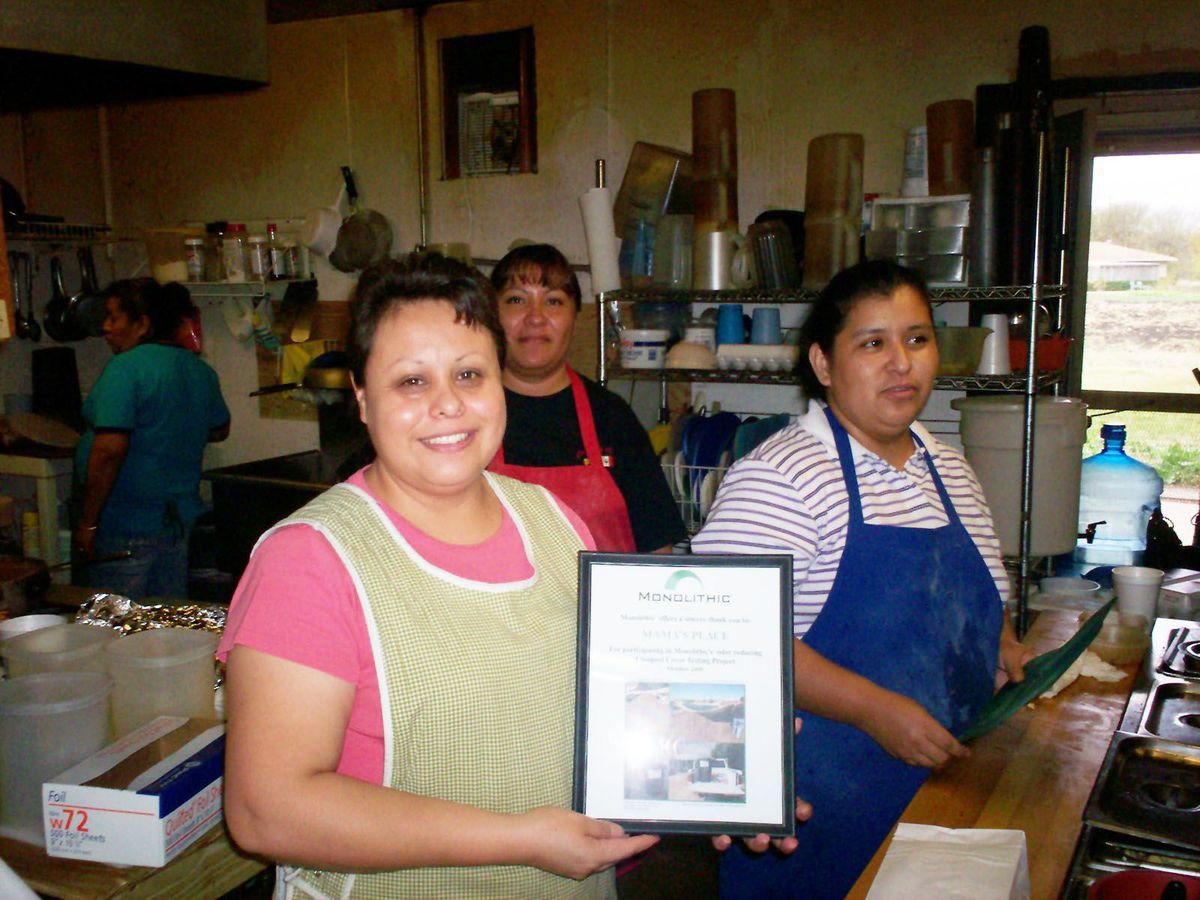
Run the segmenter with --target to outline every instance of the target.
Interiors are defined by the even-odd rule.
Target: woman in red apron
[[[568,262],[556,248],[545,244],[521,246],[502,258],[491,277],[498,293],[500,317],[507,339],[504,381],[508,418],[503,444],[488,469],[546,487],[566,503],[586,522],[600,550],[615,552],[668,551],[687,534],[645,431],[626,402],[575,372],[566,362],[581,301],[580,286]]]

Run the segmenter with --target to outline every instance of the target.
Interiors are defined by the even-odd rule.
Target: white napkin
[[[948,900],[1030,900],[1030,884],[1024,831],[995,829],[952,829],[935,826],[902,823],[897,826],[896,833],[867,896],[869,900],[923,900],[933,897]]]

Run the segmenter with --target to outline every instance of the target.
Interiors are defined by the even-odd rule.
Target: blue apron
[[[949,522],[933,530],[866,524],[848,434],[827,408],[850,501],[846,545],[828,600],[802,641],[832,662],[919,703],[952,734],[962,733],[992,695],[1003,612],[995,581],[956,512],[928,452],[914,433],[914,441],[925,456]],[[795,740],[796,794],[813,804],[812,819],[798,826],[799,848],[790,855],[748,853],[739,843],[721,855],[721,896],[732,898],[844,898],[931,770],[897,761],[861,729],[800,710],[803,725]]]

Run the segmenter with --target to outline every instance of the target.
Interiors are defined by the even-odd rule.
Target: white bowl
[[[665,363],[667,368],[694,369],[712,369],[717,367],[716,355],[708,347],[698,343],[686,341],[682,341],[675,344],[667,353]]]

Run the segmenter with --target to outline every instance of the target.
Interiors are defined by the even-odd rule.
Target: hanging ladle
[[[33,307],[34,279],[31,257],[26,256],[24,263],[24,295],[27,305],[25,312],[25,328],[28,338],[35,343],[40,341],[42,334],[42,329],[36,318]]]
[[[11,250],[8,254],[9,270],[13,300],[14,320],[14,333],[17,338],[23,338],[28,337],[22,310],[22,290],[23,280],[18,253]]]

